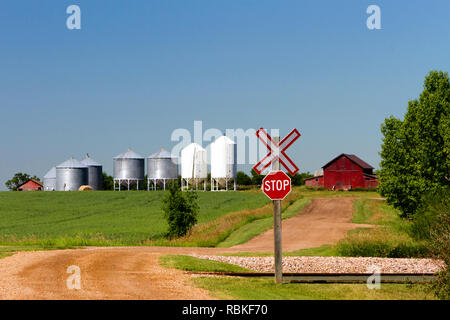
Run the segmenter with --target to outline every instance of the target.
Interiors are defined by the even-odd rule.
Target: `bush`
[[[431,235],[432,231],[435,227],[439,216],[446,212],[450,211],[450,188],[443,188],[434,193],[430,193],[423,198],[423,203],[419,209],[414,219],[409,232],[412,237],[416,239],[423,240],[431,240]]]
[[[241,171],[238,171],[236,175],[236,181],[237,185],[242,186],[248,186],[252,184],[252,178],[245,173]]]
[[[198,213],[199,209],[198,202],[198,197],[197,193],[192,191],[184,192],[181,191],[178,184],[174,182],[170,182],[168,188],[169,193],[168,193],[163,200],[162,208],[164,212],[164,216],[167,220],[169,227],[167,234],[167,238],[181,237],[187,234],[198,221]]]
[[[423,210],[418,222],[414,224],[416,226],[414,231],[417,236],[423,236],[428,240],[430,249],[436,259],[441,259],[446,263],[446,268],[438,274],[438,276],[436,280],[432,282],[431,287],[434,291],[436,296],[441,299],[450,300],[450,270],[449,268],[450,260],[450,195],[449,188],[446,188],[428,197],[428,203]]]

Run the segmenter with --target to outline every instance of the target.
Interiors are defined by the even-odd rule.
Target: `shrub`
[[[450,188],[443,188],[434,193],[430,193],[424,197],[423,203],[419,209],[414,219],[409,232],[412,237],[416,239],[423,240],[431,240],[431,234],[437,222],[438,217],[444,213],[450,211]]]
[[[167,238],[181,237],[187,234],[197,222],[199,208],[198,203],[198,197],[197,193],[192,191],[184,192],[181,191],[177,183],[171,182],[168,188],[168,193],[163,200],[162,208],[169,227],[167,234]]]
[[[428,215],[424,214],[422,224],[419,225],[423,227],[423,233],[430,238],[428,238],[430,248],[435,258],[444,260],[446,268],[438,274],[437,279],[431,283],[431,287],[438,298],[448,300],[450,299],[450,270],[449,268],[450,260],[450,206],[449,189],[447,188],[430,197],[428,205],[425,211],[430,213]],[[431,217],[427,221],[425,217]]]

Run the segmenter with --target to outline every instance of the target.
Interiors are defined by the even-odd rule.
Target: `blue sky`
[[[111,174],[113,157],[130,147],[144,157],[162,148],[170,149],[176,144],[170,141],[172,130],[179,128],[193,129],[193,120],[203,120],[203,128],[280,128],[282,136],[296,126],[303,135],[288,152],[302,171],[314,171],[341,152],[353,153],[378,168],[381,138],[380,125],[388,115],[403,116],[408,100],[417,98],[421,91],[424,77],[432,69],[450,71],[450,0],[420,1],[340,1],[194,0],[184,1],[44,0],[40,1],[1,0],[0,7],[0,188],[4,191],[4,182],[16,172],[25,172],[42,177],[50,168],[72,156],[79,158],[88,152]],[[82,12],[82,30],[66,29],[66,8],[73,3],[79,5]],[[366,9],[371,3],[381,7],[381,30],[368,30]]]

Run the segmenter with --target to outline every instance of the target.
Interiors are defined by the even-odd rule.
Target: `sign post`
[[[285,150],[296,140],[300,137],[300,133],[295,129],[290,132],[281,142],[279,137],[272,138],[262,127],[256,133],[257,137],[268,147],[269,153],[259,162],[253,168],[259,175],[272,164],[272,170],[263,180],[262,190],[273,202],[274,224],[274,249],[275,271],[275,281],[278,285],[282,283],[282,229],[281,206],[281,201],[291,192],[291,179],[284,172],[280,171],[280,162],[293,176],[299,169],[285,153]]]
[[[281,200],[273,200],[274,225],[274,249],[275,271],[275,283],[279,284],[282,283],[282,230],[281,207]],[[279,159],[274,159],[272,166],[272,171],[280,171],[280,164]],[[278,144],[280,140],[279,137],[274,137],[274,142]]]

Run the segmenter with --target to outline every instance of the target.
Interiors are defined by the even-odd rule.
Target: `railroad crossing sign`
[[[285,152],[301,135],[296,128],[294,129],[283,139],[279,143],[275,142],[265,129],[261,128],[256,132],[257,137],[264,143],[269,150],[269,153],[260,161],[252,168],[260,175],[270,164],[279,159],[280,162],[287,170],[292,176],[300,170],[291,159],[287,156]]]
[[[262,188],[264,193],[272,200],[282,200],[290,193],[291,189],[291,180],[288,175],[287,175],[282,171],[272,171],[264,177],[262,184]]]
[[[272,171],[263,179],[262,190],[269,198],[273,200],[274,224],[274,256],[275,264],[275,283],[279,284],[283,282],[282,271],[282,240],[281,231],[282,227],[281,210],[281,200],[284,199],[291,190],[291,180],[284,172],[280,171],[280,163],[284,166],[291,175],[295,175],[299,170],[292,160],[286,155],[285,151],[301,136],[297,129],[293,129],[285,138],[280,141],[279,137],[272,138],[262,127],[256,133],[257,137],[264,143],[270,152],[252,168],[259,174],[272,164]]]

